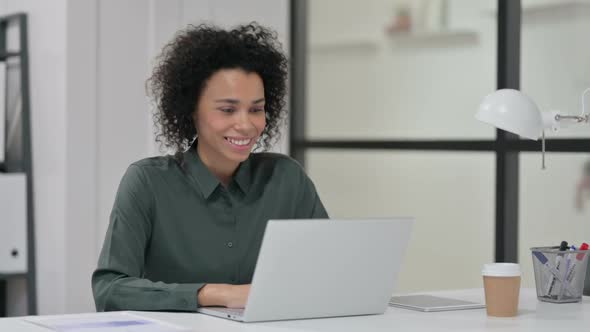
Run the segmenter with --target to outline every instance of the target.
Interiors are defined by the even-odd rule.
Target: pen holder
[[[531,248],[533,263],[537,298],[541,301],[556,303],[581,302],[586,274],[588,259],[588,250],[573,250],[559,251],[559,249],[552,247],[536,247]]]

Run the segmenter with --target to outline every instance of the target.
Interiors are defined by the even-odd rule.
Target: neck
[[[214,153],[208,153],[206,148],[201,144],[197,144],[197,152],[200,158],[203,163],[224,186],[228,186],[232,178],[232,176],[238,167],[240,163],[230,162],[226,160],[222,160],[221,156],[218,156]]]

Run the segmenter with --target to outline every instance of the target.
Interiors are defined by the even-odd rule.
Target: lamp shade
[[[486,96],[480,105],[478,111],[474,117],[478,120],[490,124],[498,128],[533,140],[537,140],[541,134],[543,127],[542,116],[536,104],[527,96],[518,90],[508,89],[500,89]]]

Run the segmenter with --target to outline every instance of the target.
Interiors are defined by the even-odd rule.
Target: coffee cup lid
[[[515,263],[493,263],[489,264],[484,264],[482,271],[482,276],[497,276],[501,277],[520,276],[521,274],[520,265]]]

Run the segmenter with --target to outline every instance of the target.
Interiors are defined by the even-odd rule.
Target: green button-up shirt
[[[265,227],[268,219],[321,218],[328,217],[312,182],[298,163],[289,157],[271,153],[254,153],[240,165],[229,185],[224,187],[201,161],[194,147],[178,157],[169,156],[149,158],[131,164],[120,183],[97,268],[92,276],[92,286],[97,310],[147,310],[192,311],[197,309],[197,291],[207,283],[247,284],[251,282]]]

